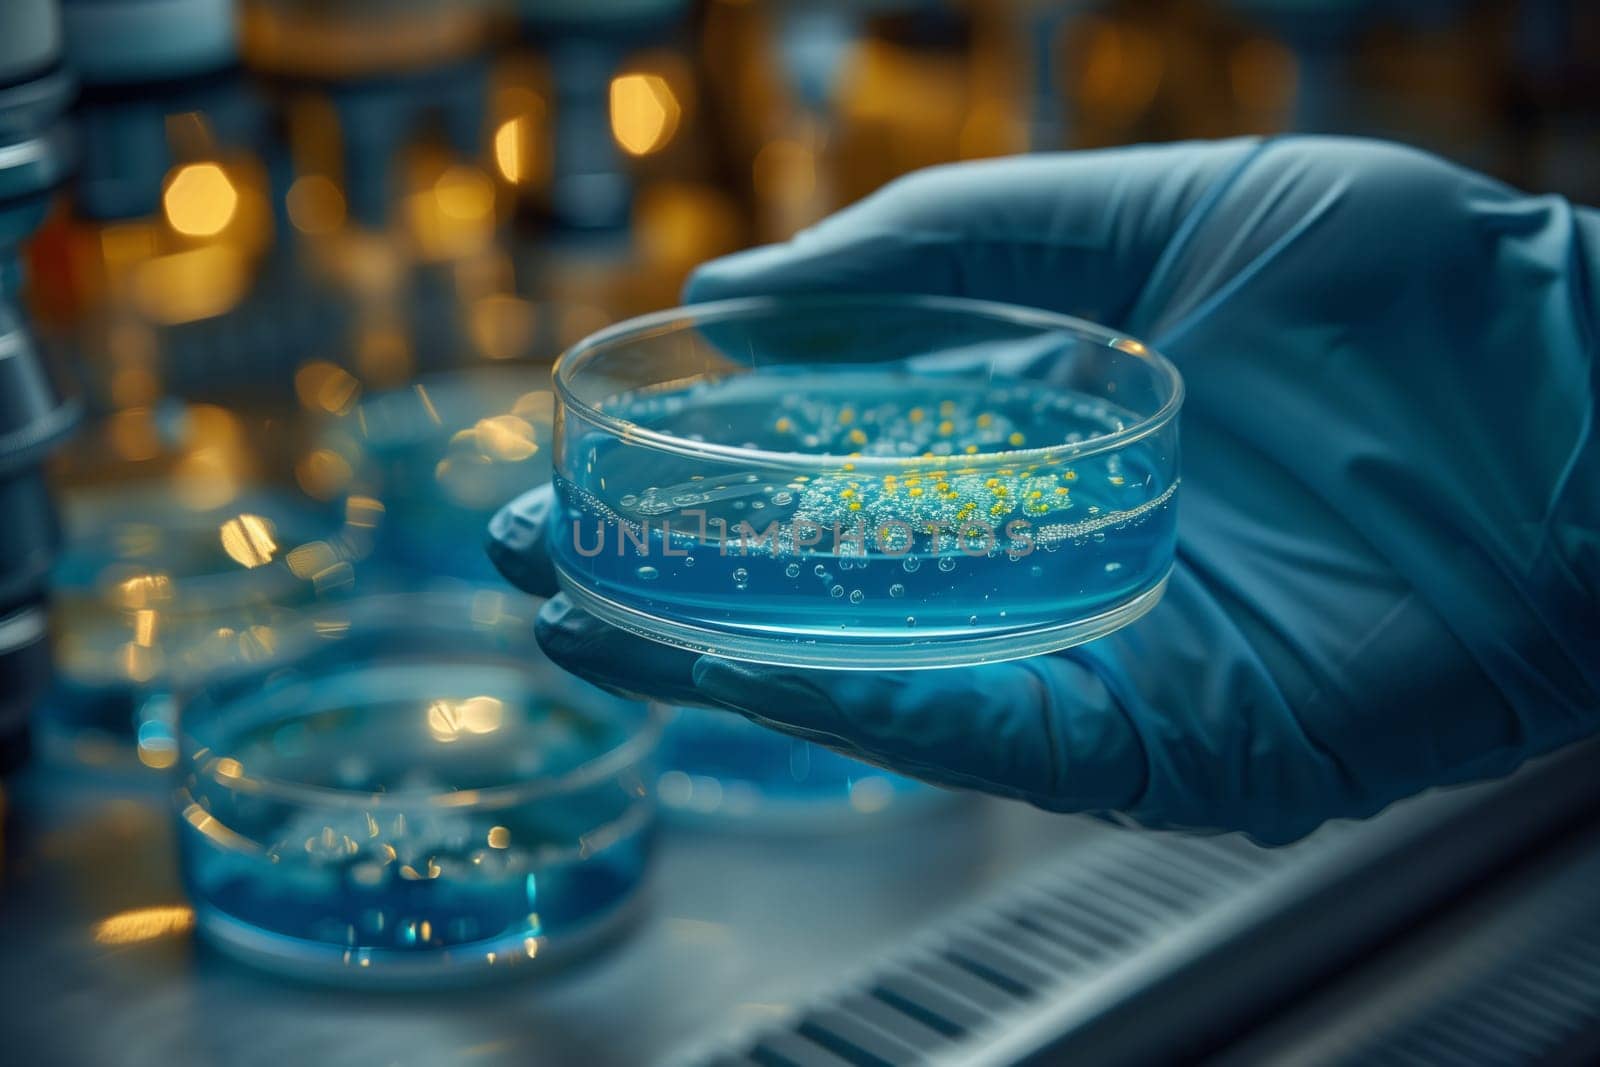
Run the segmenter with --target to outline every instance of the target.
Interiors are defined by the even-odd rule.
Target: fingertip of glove
[[[611,628],[597,618],[577,606],[564,594],[557,594],[546,601],[541,607],[535,619],[535,636],[542,649],[555,660],[580,650],[606,634]]]
[[[760,266],[770,258],[768,247],[740,251],[699,265],[692,273],[682,289],[684,303],[701,303],[753,294],[760,291],[760,279],[764,273]]]
[[[749,296],[788,293],[823,292],[839,288],[842,281],[831,244],[819,249],[810,245],[791,241],[748,249],[704,263],[693,272],[684,287],[683,295],[685,303],[698,303]]]
[[[486,531],[485,550],[490,560],[502,576],[518,588],[538,596],[550,596],[559,589],[546,546],[546,525],[553,498],[551,488],[547,485],[531,491],[507,504],[491,518]]]

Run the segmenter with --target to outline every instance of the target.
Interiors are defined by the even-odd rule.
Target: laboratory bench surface
[[[1236,836],[1157,835],[971,795],[828,835],[665,827],[655,866],[630,927],[593,955],[496,985],[410,993],[355,992],[277,980],[208,950],[187,929],[173,851],[173,825],[164,778],[153,772],[106,774],[42,760],[7,785],[3,896],[0,915],[0,1027],[6,1063],[155,1065],[672,1064],[853,1063],[1169,1062],[1224,1048],[1458,899],[1580,827],[1600,827],[1600,742],[1584,743],[1530,764],[1508,779],[1422,794],[1362,823],[1334,822],[1289,848],[1261,849]],[[962,1034],[940,1033],[890,1005],[900,993],[966,1020]],[[841,1044],[887,1050],[878,1060],[834,1055]]]
[[[718,1038],[772,1022],[962,904],[1091,838],[1119,832],[1090,820],[1049,815],[1021,805],[963,796],[919,814],[829,835],[667,827],[634,921],[618,938],[589,957],[501,984],[436,992],[359,992],[289,984],[222,957],[183,931],[123,945],[96,942],[98,923],[135,909],[180,905],[170,808],[156,772],[104,780],[92,772],[34,767],[9,787],[0,934],[0,1027],[14,1063],[228,1064],[642,1064],[677,1057]]]

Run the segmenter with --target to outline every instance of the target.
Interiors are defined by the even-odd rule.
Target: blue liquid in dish
[[[870,643],[1026,633],[1110,612],[1158,588],[1170,567],[1175,545],[1176,456],[1173,442],[1157,434],[1112,451],[1074,457],[1071,446],[1138,422],[1135,416],[1100,399],[1038,383],[929,378],[881,373],[819,374],[762,373],[698,383],[685,389],[627,394],[604,405],[607,413],[677,438],[734,443],[768,452],[815,452],[851,458],[783,469],[685,456],[597,433],[573,438],[556,480],[560,510],[551,552],[571,583],[601,599],[666,623],[778,640]],[[912,461],[892,471],[853,458],[886,456]],[[994,454],[1015,450],[1015,463]]]
[[[203,930],[226,947],[291,972],[384,981],[384,972],[425,979],[524,963],[553,944],[582,939],[615,918],[640,882],[650,851],[654,815],[639,769],[614,757],[636,734],[640,720],[539,695],[516,667],[457,664],[385,663],[260,692],[209,717],[187,762],[179,825],[183,871]]]

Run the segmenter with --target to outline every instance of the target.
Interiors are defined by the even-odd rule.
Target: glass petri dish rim
[[[782,310],[809,313],[830,309],[888,306],[985,317],[1013,325],[1063,331],[1147,362],[1170,392],[1157,411],[1124,428],[1075,443],[947,457],[972,465],[1078,459],[1117,449],[1158,432],[1177,416],[1186,395],[1181,373],[1166,357],[1141,341],[1092,322],[1048,310],[959,296],[885,292],[877,293],[767,295],[683,305],[627,319],[585,337],[559,357],[552,370],[555,395],[562,406],[629,443],[688,457],[786,467],[851,464],[859,472],[925,468],[931,461],[927,457],[855,456],[826,453],[778,452],[685,439],[657,431],[607,413],[576,397],[571,382],[587,363],[618,342],[668,333],[685,325],[700,325],[766,311]]]
[[[257,777],[246,774],[228,778],[228,787],[302,806],[343,809],[358,809],[399,806],[480,810],[500,810],[534,800],[562,795],[602,781],[645,762],[657,748],[664,723],[660,710],[646,704],[641,711],[639,728],[626,739],[557,776],[492,787],[433,792],[389,793],[321,786],[278,777]],[[201,767],[184,768],[183,757],[192,763],[199,755],[211,752],[211,746],[201,743],[184,721],[217,703],[208,693],[181,694],[178,727],[180,762],[174,768],[181,773],[205,773]],[[440,598],[438,593],[387,593],[365,598],[357,607],[377,614],[384,608]],[[294,666],[290,663],[275,665],[267,674]],[[622,701],[602,692],[602,699]],[[259,689],[251,695],[261,697]]]
[[[818,638],[780,639],[670,621],[594,593],[557,564],[555,570],[558,583],[575,604],[613,626],[654,642],[705,655],[768,666],[837,671],[932,670],[992,664],[1058,652],[1106,636],[1143,617],[1162,599],[1176,565],[1170,563],[1157,580],[1121,603],[1093,616],[982,635],[922,635],[894,641],[875,642],[826,641]]]

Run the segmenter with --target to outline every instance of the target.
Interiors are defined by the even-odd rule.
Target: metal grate
[[[1133,1063],[1191,1061],[1219,1049],[1267,1013],[1304,1000],[1307,991],[1457,896],[1463,886],[1504,873],[1507,863],[1600,812],[1599,743],[1571,746],[1501,782],[1439,791],[1403,803],[1367,822],[1330,824],[1292,847],[1266,851],[1232,835],[1206,838],[1136,832],[1094,838],[976,908],[963,910],[868,971],[848,976],[785,1023],[701,1049],[684,1062],[803,1067],[815,1065],[986,1064],[1037,1062]],[[1395,1062],[1451,1062],[1451,1052],[1503,1049],[1509,1063],[1558,1045],[1574,1063],[1567,1041],[1591,1022],[1600,990],[1600,838],[1597,833],[1591,862],[1580,864],[1523,923],[1494,946],[1541,945],[1508,978],[1503,951],[1464,961],[1452,996],[1421,996],[1404,1022],[1385,998],[1385,1020],[1370,1019],[1371,990],[1357,984],[1358,1026],[1319,1036],[1326,1060],[1303,1054],[1307,1027],[1288,1027],[1292,1053],[1241,1062],[1370,1062],[1390,1053]],[[1233,1050],[1247,1053],[1275,1040],[1269,1027]]]
[[[1600,838],[1593,840],[1580,857],[1513,894],[1497,895],[1434,938],[1428,949],[1385,980],[1365,986],[1365,995],[1289,1053],[1294,1062],[1306,1064],[1430,1064],[1513,1065],[1594,1061],[1600,1049]],[[1281,1062],[1282,1046],[1259,1055],[1262,1062]],[[1244,1056],[1233,1062],[1255,1062],[1258,1056]]]
[[[1107,974],[1133,963],[1175,930],[1256,888],[1308,846],[1269,852],[1230,837],[1199,838],[1131,833],[1100,840],[989,902],[933,929],[888,963],[843,984],[843,991],[811,1006],[785,1024],[744,1039],[731,1051],[700,1062],[707,1064],[773,1067],[875,1067],[967,1061],[995,1034],[1025,1024],[1040,1007],[1087,988]]]

